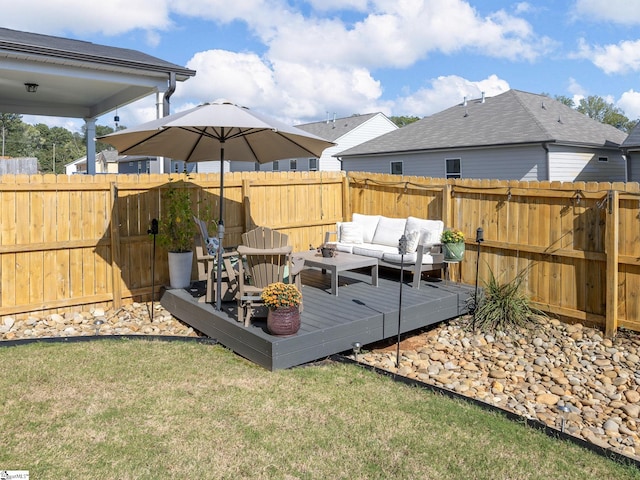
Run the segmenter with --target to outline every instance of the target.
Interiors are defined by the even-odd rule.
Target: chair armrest
[[[237,253],[241,255],[286,255],[292,253],[292,246],[288,246],[276,248],[268,249],[263,249],[247,247],[243,245],[237,246]]]
[[[297,258],[293,257],[291,261],[291,273],[293,276],[297,275],[304,269],[305,259],[303,258]]]
[[[334,235],[336,236],[336,241],[338,232],[336,231],[327,231],[329,232],[325,232],[325,234],[324,243],[326,244],[331,242],[331,236]]]

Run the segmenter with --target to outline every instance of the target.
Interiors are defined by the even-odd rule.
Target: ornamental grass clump
[[[527,296],[522,292],[520,288],[525,276],[525,271],[519,273],[512,281],[500,284],[491,269],[489,269],[489,279],[485,284],[485,288],[474,301],[477,308],[474,314],[475,325],[482,331],[506,331],[520,327],[526,327],[528,320],[537,315],[544,315],[543,312],[532,307]]]
[[[287,284],[280,282],[269,284],[262,292],[261,297],[267,307],[274,309],[285,307],[294,307],[300,305],[302,298],[302,294],[294,284]]]
[[[459,230],[455,229],[450,229],[444,231],[441,236],[441,243],[463,243],[465,238],[463,232]]]

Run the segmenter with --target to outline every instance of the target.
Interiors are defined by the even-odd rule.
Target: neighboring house
[[[625,160],[619,147],[628,135],[609,125],[603,124],[549,97],[516,90],[510,90],[500,95],[467,101],[343,152],[339,155],[345,171],[364,171],[433,177],[547,181],[626,181]]]
[[[638,122],[621,146],[622,151],[626,158],[627,172],[627,181],[640,182],[640,122]]]
[[[104,150],[96,155],[96,174],[105,173],[135,174],[154,173],[159,173],[157,158],[144,156],[119,156],[116,150]],[[87,173],[87,165],[86,156],[65,164],[65,172],[67,175]],[[181,164],[178,171],[182,172],[184,162],[172,162],[176,164]]]
[[[231,171],[255,170],[270,171],[342,171],[342,165],[336,154],[384,134],[399,129],[392,121],[382,113],[371,113],[341,118],[299,125],[295,127],[337,144],[325,150],[320,158],[312,157],[282,160],[261,165],[255,165],[245,162],[231,162]]]

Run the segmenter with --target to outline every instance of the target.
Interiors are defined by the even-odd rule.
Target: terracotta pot
[[[291,307],[282,307],[274,309],[269,309],[267,319],[267,328],[272,335],[281,336],[286,336],[296,334],[300,327],[300,315],[298,306],[293,306]]]

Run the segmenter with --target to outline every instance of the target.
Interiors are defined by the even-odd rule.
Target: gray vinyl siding
[[[445,174],[445,159],[450,158],[461,158],[461,178],[478,178],[532,180],[546,180],[546,153],[541,146],[525,146],[523,147],[461,150],[373,156],[343,159],[343,171],[362,171],[380,173],[390,173],[390,162],[395,161],[402,161],[404,175],[410,175],[443,178]]]
[[[634,151],[636,150],[627,152],[627,181],[632,182],[640,182],[640,151]]]
[[[551,180],[558,181],[626,181],[624,156],[620,150],[601,150],[564,146],[551,146],[549,155],[550,159]],[[600,162],[598,157],[608,157],[608,162]]]

